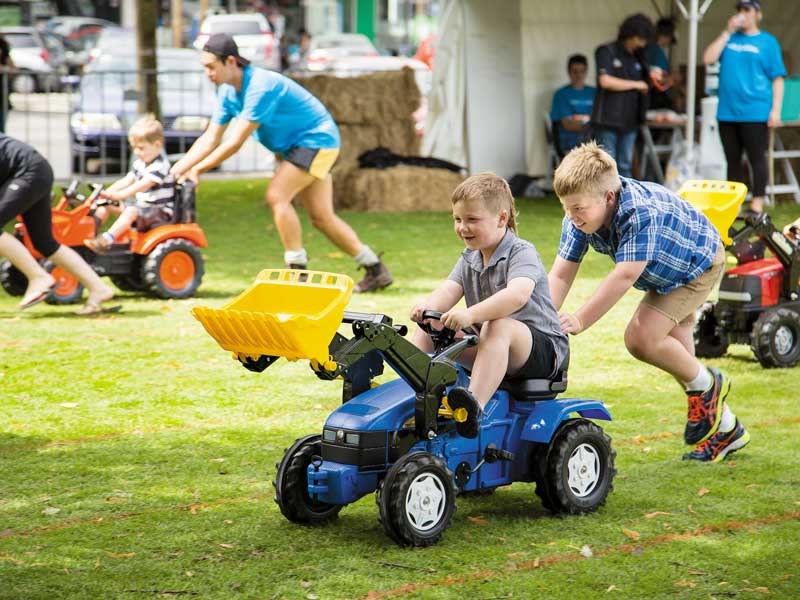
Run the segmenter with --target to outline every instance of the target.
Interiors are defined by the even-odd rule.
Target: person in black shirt
[[[17,216],[21,216],[34,248],[53,263],[74,275],[88,291],[87,303],[77,314],[92,315],[102,311],[101,303],[113,298],[113,289],[104,283],[89,265],[72,248],[60,244],[53,238],[50,200],[53,181],[52,167],[32,146],[0,133],[0,256],[5,257],[28,278],[28,286],[18,308],[26,309],[44,300],[57,286],[56,280],[35,259],[18,239],[2,229]]]
[[[598,87],[591,119],[595,139],[617,162],[619,174],[631,178],[634,146],[639,125],[644,122],[647,104],[649,69],[642,50],[653,36],[654,28],[652,22],[646,15],[639,13],[626,18],[620,26],[617,40],[598,47],[595,54]]]

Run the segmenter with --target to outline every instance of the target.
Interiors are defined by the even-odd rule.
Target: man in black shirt
[[[10,45],[4,37],[0,34],[0,132],[5,132],[5,122],[8,109],[10,105],[9,100],[10,89],[9,85],[10,79],[8,75],[8,71],[15,68],[15,64],[11,58],[10,51]]]
[[[642,51],[652,37],[654,29],[651,21],[646,15],[639,13],[626,18],[620,26],[617,40],[598,47],[595,54],[598,87],[591,119],[595,140],[616,160],[619,174],[626,177],[631,177],[633,153],[638,127],[644,122],[647,104],[649,70]]]
[[[57,284],[53,276],[40,265],[19,240],[2,229],[17,216],[21,216],[34,248],[53,263],[74,275],[89,290],[86,304],[77,314],[92,315],[102,311],[101,304],[113,297],[113,289],[104,283],[89,265],[72,248],[60,244],[53,238],[50,197],[53,181],[52,167],[33,147],[0,133],[0,257],[6,258],[27,277],[28,285],[19,308],[28,308],[44,300],[55,288]]]

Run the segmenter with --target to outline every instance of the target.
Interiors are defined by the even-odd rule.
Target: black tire
[[[180,239],[170,239],[158,245],[143,261],[141,271],[141,278],[146,289],[158,297],[166,299],[184,299],[192,296],[200,285],[204,272],[204,263],[203,258],[198,248],[188,240]],[[179,271],[175,277],[181,283],[175,283],[165,279],[162,267],[166,271],[171,271],[170,265],[173,261]]]
[[[453,475],[441,459],[426,452],[417,452],[400,458],[391,468],[378,491],[378,503],[381,510],[381,521],[388,536],[400,545],[423,547],[436,543],[451,524],[456,508],[455,500],[457,493]]]
[[[50,273],[56,271],[54,274],[59,285],[45,300],[46,304],[57,305],[68,305],[80,302],[82,299],[84,288],[82,284],[71,274],[60,268],[57,268],[53,263],[48,260],[42,260],[42,266]]]
[[[729,343],[727,333],[719,328],[717,320],[714,312],[714,304],[710,303],[705,303],[701,310],[694,328],[694,335],[695,353],[697,357],[706,358],[717,358],[722,356],[726,353]]]
[[[134,260],[131,266],[131,273],[124,275],[111,275],[110,279],[116,287],[123,291],[140,292],[145,290],[145,285],[142,280],[141,271],[141,256],[134,254]]]
[[[12,296],[23,296],[27,288],[27,277],[20,271],[7,259],[2,259],[0,262],[0,284],[7,293]]]
[[[297,439],[291,447],[287,449],[281,462],[277,464],[277,475],[273,484],[275,488],[275,500],[284,516],[292,522],[304,524],[321,524],[336,518],[343,505],[338,505],[315,501],[308,495],[308,483],[307,468],[311,464],[312,456],[321,456],[321,435],[314,434]]]
[[[795,366],[800,360],[800,312],[787,308],[776,308],[764,311],[754,323],[751,335],[751,347],[757,360],[766,368],[786,368]]]
[[[573,419],[563,423],[551,441],[547,462],[546,476],[549,482],[547,487],[553,507],[548,509],[557,513],[577,514],[593,512],[605,503],[607,496],[613,488],[613,478],[616,473],[614,462],[616,454],[611,445],[611,440],[598,425],[584,419]]]
[[[533,448],[531,462],[533,473],[533,479],[535,483],[535,493],[540,499],[542,504],[545,509],[554,513],[560,512],[560,505],[555,499],[553,488],[550,480],[547,475],[547,469],[548,457],[550,446],[546,444],[536,443]]]

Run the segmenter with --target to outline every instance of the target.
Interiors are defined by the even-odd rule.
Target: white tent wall
[[[669,0],[450,0],[462,6],[456,21],[465,31],[463,52],[449,57],[447,66],[436,63],[434,77],[439,68],[454,68],[450,60],[460,61],[466,95],[463,121],[451,113],[455,108],[447,97],[439,98],[442,105],[448,108],[450,147],[455,140],[466,140],[469,171],[493,170],[506,176],[522,171],[532,174],[544,174],[546,167],[544,113],[548,111],[554,90],[567,83],[566,62],[568,55],[581,51],[589,60],[588,83],[595,82],[594,49],[600,44],[615,38],[619,24],[629,14],[643,12],[655,20],[662,14],[675,14],[679,42],[673,50],[673,69],[687,62],[689,24]],[[800,72],[800,0],[764,0],[764,18],[761,27],[776,36],[794,65],[794,73]],[[734,8],[735,0],[713,0],[698,27],[698,64],[702,63],[702,50],[721,30]],[[458,156],[446,152],[434,155],[458,161]],[[434,125],[441,113],[437,110],[428,117]],[[465,122],[463,130],[455,132],[457,122]],[[436,137],[448,134],[440,126]],[[442,28],[454,22],[442,19]],[[427,143],[424,147],[436,147],[442,144]],[[442,53],[442,43],[436,52]]]

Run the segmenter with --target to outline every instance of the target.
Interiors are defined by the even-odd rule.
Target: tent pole
[[[697,33],[699,16],[698,0],[691,0],[688,17],[689,23],[689,41],[687,75],[687,105],[686,110],[687,114],[686,137],[686,155],[690,170],[693,170],[694,160],[694,145],[696,114],[696,77],[697,55]]]

